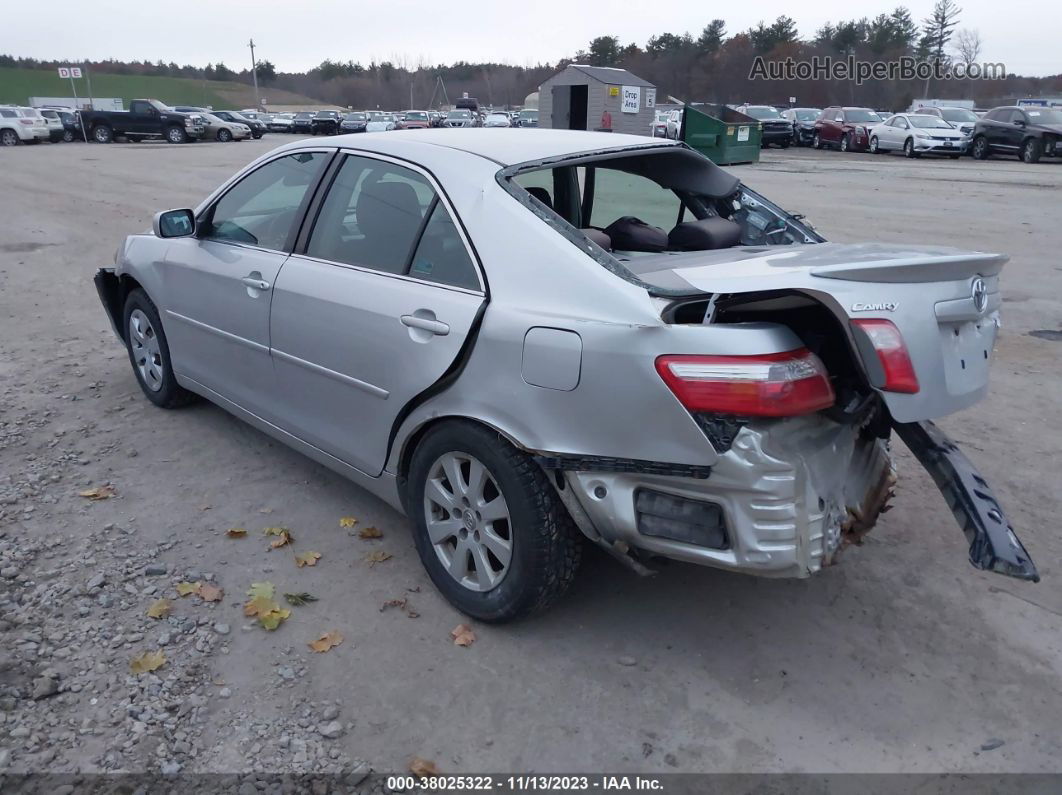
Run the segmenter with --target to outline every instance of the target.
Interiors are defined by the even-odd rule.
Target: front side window
[[[286,156],[270,162],[251,172],[226,193],[214,206],[204,236],[210,239],[244,243],[278,251],[284,250],[297,217],[300,205],[327,157],[325,153],[305,152]]]
[[[609,168],[597,168],[595,173],[593,205],[590,220],[591,226],[603,229],[622,217],[633,216],[651,225],[668,231],[677,223],[681,202],[675,193],[644,177]]]

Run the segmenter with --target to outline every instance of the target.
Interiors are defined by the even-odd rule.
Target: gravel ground
[[[234,144],[47,145],[0,151],[0,730],[0,772],[303,772],[339,774],[356,784],[369,771],[404,771],[416,756],[451,771],[1059,771],[1062,747],[1058,729],[1062,592],[1058,578],[1062,404],[1058,371],[1062,309],[1062,228],[1057,221],[1062,163],[920,161],[797,150],[767,152],[762,164],[736,169],[749,184],[810,219],[829,239],[938,242],[1010,253],[1013,262],[1004,272],[1005,320],[989,399],[943,422],[990,479],[1044,578],[1035,586],[970,569],[962,537],[928,478],[903,452],[896,505],[863,546],[846,552],[843,562],[808,581],[765,581],[673,563],[644,581],[591,552],[571,595],[547,614],[511,627],[473,626],[475,643],[457,647],[449,634],[463,619],[432,590],[413,549],[406,521],[375,499],[205,402],[182,411],[157,411],[142,396],[89,281],[126,234],[145,228],[156,209],[191,205],[232,172],[279,140]],[[270,581],[289,617],[270,633],[242,610],[251,583]],[[153,672],[134,674],[130,662],[143,652],[161,652],[165,661]],[[319,654],[307,645],[330,630],[343,634],[343,643]],[[291,528],[294,544],[271,550],[268,526]],[[283,592],[310,592],[320,600],[294,608],[281,600]],[[154,619],[146,611],[162,597],[171,601],[170,614]],[[316,565],[298,568],[292,553],[320,552]],[[78,493],[110,484],[115,494],[93,501]],[[177,595],[182,583],[199,584],[199,594]],[[366,526],[381,530],[379,540],[358,537]]]

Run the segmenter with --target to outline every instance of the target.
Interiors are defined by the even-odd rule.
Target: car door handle
[[[400,319],[403,324],[409,327],[423,330],[439,336],[444,336],[448,335],[450,328],[448,324],[437,320],[421,317],[414,315],[402,315]]]
[[[249,275],[242,278],[241,280],[243,284],[254,289],[261,290],[269,290],[271,283],[259,277],[253,275]]]

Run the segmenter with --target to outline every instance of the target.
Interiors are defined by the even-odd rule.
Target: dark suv
[[[338,112],[333,110],[321,110],[311,119],[311,131],[313,135],[323,134],[326,135],[337,135],[340,131],[340,126],[342,118]]]
[[[820,148],[826,146],[838,148],[842,151],[866,151],[869,146],[869,128],[884,121],[878,113],[869,108],[832,106],[825,109],[815,124],[815,132],[813,138],[813,147]]]
[[[793,130],[791,122],[784,118],[775,107],[763,105],[750,105],[746,104],[736,108],[737,111],[758,120],[761,124],[761,145],[764,149],[771,144],[776,144],[783,148],[788,148],[792,142],[793,136]]]
[[[1017,155],[1025,163],[1035,163],[1044,155],[1062,157],[1062,109],[1039,107],[1004,106],[991,109],[975,124],[971,152],[974,158],[983,160],[994,154],[1006,154]]]

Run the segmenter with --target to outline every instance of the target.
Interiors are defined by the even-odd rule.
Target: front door
[[[329,154],[324,152],[302,152],[271,160],[242,178],[219,198],[197,221],[197,236],[172,240],[160,269],[168,305],[161,307],[175,371],[256,414],[272,416],[269,401],[273,391],[273,375],[269,352],[269,314],[272,289],[289,252],[300,211]]]
[[[378,475],[384,466],[393,425],[406,404],[441,378],[456,359],[485,299],[479,271],[453,213],[424,172],[386,159],[349,155],[338,170],[305,245],[285,265],[274,287],[270,334],[285,428],[296,436],[370,475]]]

